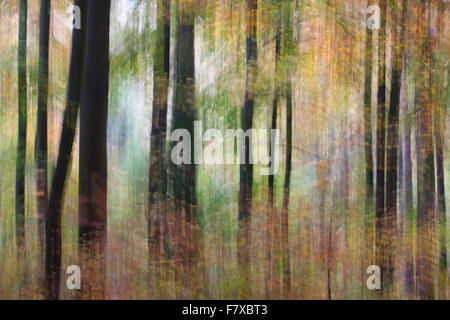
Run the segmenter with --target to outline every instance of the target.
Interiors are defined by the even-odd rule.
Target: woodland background
[[[0,299],[232,299],[236,298],[299,299],[446,299],[448,295],[448,183],[449,27],[448,1],[390,0],[369,1],[267,0],[75,0],[81,11],[81,30],[66,27],[68,0],[0,0]],[[280,172],[273,176],[261,176],[257,165],[172,165],[166,133],[176,128],[191,129],[194,120],[202,120],[204,129],[275,128],[281,130]],[[82,272],[82,291],[66,290],[66,267],[80,264]],[[371,291],[366,288],[366,268],[378,264],[382,271],[382,290]],[[381,29],[367,29],[367,6],[374,4],[380,7]]]

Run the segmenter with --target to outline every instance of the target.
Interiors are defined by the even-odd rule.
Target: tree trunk
[[[286,86],[286,158],[285,167],[284,188],[282,210],[282,221],[281,228],[282,240],[281,247],[282,245],[283,279],[283,295],[284,299],[288,299],[290,295],[291,287],[290,253],[289,238],[289,211],[290,189],[292,165],[292,90],[290,80],[288,78]]]
[[[15,201],[16,235],[17,246],[19,251],[19,255],[22,255],[25,245],[25,178],[26,156],[27,117],[27,65],[26,56],[27,34],[27,9],[28,7],[27,0],[20,0],[19,27],[18,58],[18,134],[17,149],[16,172],[16,196]]]
[[[406,63],[407,59],[404,53],[402,67],[401,95],[400,106],[402,114],[401,130],[402,138],[402,169],[403,173],[402,180],[403,192],[402,197],[403,207],[403,233],[402,240],[404,247],[404,260],[403,282],[407,297],[412,299],[414,296],[414,267],[413,244],[413,219],[414,215],[413,198],[411,150],[411,114],[408,109],[408,94],[407,71]]]
[[[382,286],[386,292],[392,292],[394,281],[394,270],[396,249],[395,244],[397,243],[396,236],[397,198],[397,168],[398,146],[398,135],[399,119],[400,101],[401,79],[402,71],[403,43],[404,26],[406,17],[407,1],[403,1],[399,14],[393,8],[392,13],[400,18],[394,20],[398,23],[393,28],[393,62],[390,97],[390,105],[388,115],[388,128],[386,166],[386,238],[385,267],[385,273],[383,279],[384,283]]]
[[[170,70],[170,0],[158,0],[158,17],[156,34],[157,38],[154,61],[154,92],[151,141],[151,152],[149,186],[149,206],[148,229],[149,263],[153,272],[153,278],[152,285],[158,279],[162,267],[160,264],[165,253],[164,250],[163,236],[167,238],[166,209],[167,177],[167,163],[166,144],[167,122],[168,90]]]
[[[26,164],[26,148],[27,126],[27,64],[26,57],[27,35],[27,13],[28,5],[27,0],[20,0],[19,27],[18,58],[18,133],[17,148],[16,171],[15,213],[17,254],[18,260],[20,286],[21,291],[20,296],[23,297],[23,288],[26,282],[28,271],[28,265],[26,259],[25,219],[25,186]]]
[[[276,220],[278,222],[278,215],[274,209],[274,190],[275,174],[272,169],[268,177],[268,202],[269,200],[268,208],[267,231],[266,238],[267,236],[267,243],[266,248],[267,252],[266,263],[267,264],[266,271],[266,290],[265,294],[267,299],[269,299],[271,294],[274,289],[274,285],[273,281],[275,276],[274,263],[274,244],[276,238],[275,231],[279,228],[275,227]],[[272,121],[271,130],[277,130],[277,119],[279,95],[279,63],[281,47],[281,4],[279,4],[279,13],[275,43],[275,75],[274,94],[272,104]],[[272,134],[269,143],[269,153],[271,156],[273,152],[272,147]]]
[[[386,213],[385,206],[385,127],[386,95],[386,85],[385,81],[386,75],[386,0],[379,0],[381,26],[378,32],[378,78],[377,101],[377,134],[376,155],[377,159],[376,176],[376,236],[376,263],[381,267],[383,280],[381,281],[385,284],[384,277],[387,273],[386,264],[384,260],[386,251],[385,248],[386,244],[385,233],[385,217]]]
[[[103,299],[105,295],[105,250],[107,243],[107,152],[106,147],[107,137],[106,133],[107,127],[109,75],[109,36],[110,4],[109,0],[101,1],[88,1],[86,50],[85,55],[85,65],[83,83],[83,94],[80,113],[80,153],[79,176],[79,241],[82,255],[86,260],[82,259],[84,274],[89,275],[82,288],[82,297],[87,298]]]
[[[364,117],[365,139],[365,155],[366,197],[366,211],[364,227],[365,245],[365,254],[366,262],[373,258],[373,222],[374,196],[374,180],[373,165],[374,161],[373,157],[372,134],[372,123],[371,119],[372,105],[372,92],[373,56],[373,34],[372,30],[366,27],[366,37],[365,60],[365,72],[364,95]],[[363,271],[365,275],[365,267]]]
[[[58,155],[56,167],[53,175],[49,198],[48,209],[45,225],[46,239],[46,244],[45,248],[46,252],[45,280],[46,296],[47,299],[58,299],[59,295],[61,264],[61,219],[63,195],[65,183],[67,178],[75,134],[78,112],[80,104],[84,63],[84,51],[85,47],[87,23],[86,24],[87,0],[77,0],[73,3],[80,8],[81,16],[81,29],[73,29],[71,56],[69,71],[67,95],[67,100],[63,118],[61,135]]]
[[[430,25],[430,2],[421,2],[418,4],[419,14],[417,23],[418,27],[418,40],[420,41],[419,54],[420,63],[418,72],[416,77],[417,81],[415,97],[416,133],[417,167],[417,252],[416,273],[417,297],[420,299],[434,299],[433,276],[433,267],[432,236],[433,232],[435,179],[434,154],[432,136],[432,115],[431,92],[430,84],[431,78],[431,54],[429,29]]]
[[[240,281],[239,286],[239,298],[251,297],[250,269],[251,243],[251,219],[252,201],[253,179],[253,165],[250,160],[251,148],[251,136],[243,142],[241,158],[238,209],[239,213],[238,218],[238,269]],[[241,115],[241,125],[244,132],[252,128],[253,119],[254,97],[256,84],[257,64],[257,10],[258,4],[257,0],[247,0],[247,41],[246,72],[246,83],[244,103]]]
[[[39,252],[43,253],[45,246],[45,219],[47,210],[48,192],[48,180],[47,167],[48,163],[47,148],[47,115],[48,93],[48,79],[49,39],[50,15],[50,0],[42,0],[40,11],[40,34],[39,57],[38,101],[38,113],[36,139],[36,167],[37,171],[36,178],[37,205],[38,217],[38,244]],[[42,273],[39,276],[40,285],[42,285]],[[43,260],[44,255],[42,253],[39,260]]]
[[[436,159],[436,193],[437,199],[436,206],[437,220],[439,228],[438,234],[439,240],[439,272],[438,289],[439,299],[446,300],[447,276],[447,236],[446,232],[447,224],[446,214],[444,168],[444,142],[445,122],[447,114],[446,105],[445,82],[445,77],[448,73],[445,68],[444,64],[439,57],[439,50],[441,50],[439,40],[442,34],[443,26],[441,21],[441,17],[444,13],[444,5],[443,1],[436,1],[436,27],[432,29],[436,30],[432,40],[433,61],[433,71],[434,73],[432,85],[433,105],[435,106],[434,113],[434,135]]]
[[[176,273],[177,280],[188,282],[180,284],[189,289],[192,288],[193,270],[195,259],[198,255],[198,238],[196,182],[197,178],[197,167],[194,160],[195,154],[191,152],[189,162],[177,165],[171,160],[170,173],[170,185],[174,201],[176,217],[170,217],[175,223],[178,240],[176,244],[175,257],[178,262]],[[192,1],[180,2],[178,4],[178,22],[175,55],[175,71],[174,98],[171,128],[172,132],[179,129],[187,130],[190,134],[190,145],[194,147],[194,123],[196,119],[195,98],[195,61],[194,38],[195,9]]]
[[[283,194],[281,225],[281,245],[283,276],[283,296],[285,299],[289,299],[291,292],[291,263],[289,237],[289,214],[290,192],[291,183],[292,161],[292,131],[293,111],[292,88],[292,81],[290,69],[290,62],[291,56],[295,53],[293,39],[293,29],[291,13],[291,7],[290,3],[284,3],[284,23],[285,27],[284,34],[284,52],[283,52],[285,59],[288,59],[287,64],[288,68],[284,70],[285,72],[285,77],[284,86],[286,102],[286,148],[285,171]],[[296,9],[298,9],[298,2],[296,2]]]

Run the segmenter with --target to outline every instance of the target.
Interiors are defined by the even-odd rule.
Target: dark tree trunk
[[[268,300],[274,289],[273,284],[275,274],[274,265],[274,244],[276,237],[275,230],[279,229],[275,227],[275,224],[278,219],[278,215],[274,209],[274,190],[275,174],[272,169],[268,177],[268,202],[269,200],[268,208],[267,231],[266,238],[267,236],[267,243],[266,248],[267,252],[266,263],[267,264],[266,271],[266,290],[265,295]],[[281,11],[279,7],[279,13],[275,43],[275,77],[274,92],[272,104],[272,122],[271,129],[276,131],[277,127],[278,101],[279,101],[279,63],[281,47]],[[272,135],[269,144],[269,154],[272,155],[272,139]],[[281,4],[279,4],[280,8]]]
[[[149,262],[155,280],[157,279],[161,269],[160,262],[165,253],[165,249],[163,237],[167,237],[166,208],[167,178],[167,158],[166,147],[168,92],[170,69],[170,0],[160,0],[158,3],[158,18],[156,34],[157,38],[154,61],[154,94],[152,123],[151,142],[150,176],[149,179],[149,205],[148,230]]]
[[[271,127],[272,131],[277,129],[277,115],[278,111],[279,91],[279,74],[278,72],[279,68],[279,64],[281,44],[281,19],[280,17],[277,27],[277,31],[275,41],[275,77],[274,92],[272,104],[272,122]],[[275,178],[272,170],[268,178],[268,185],[269,189],[268,190],[269,205],[273,210],[274,204],[274,184]],[[273,154],[271,148],[272,144],[270,142],[269,147],[269,154]]]
[[[431,54],[429,28],[430,26],[430,2],[423,1],[418,4],[419,11],[418,22],[418,34],[420,43],[418,56],[420,63],[418,72],[416,77],[417,81],[415,97],[416,133],[417,167],[417,233],[416,294],[419,299],[434,299],[433,276],[433,262],[432,241],[434,217],[435,185],[434,151],[432,137],[432,116],[431,89],[430,85],[431,81]]]
[[[27,117],[27,65],[26,56],[27,34],[27,0],[20,0],[19,27],[18,58],[18,134],[17,149],[16,172],[15,212],[16,224],[16,236],[17,246],[19,250],[19,255],[22,255],[25,245],[25,178],[26,156]]]
[[[87,0],[77,0],[73,3],[80,8],[81,16],[81,29],[73,29],[71,58],[70,62],[66,105],[63,118],[61,135],[58,155],[56,167],[53,175],[49,198],[48,209],[45,225],[46,239],[46,244],[45,248],[46,252],[45,280],[46,296],[47,299],[58,299],[59,295],[61,264],[61,219],[63,195],[65,183],[67,178],[75,134],[78,112],[80,104],[84,63],[84,51],[85,47],[87,23],[86,24]]]
[[[170,186],[174,201],[176,216],[169,219],[175,222],[178,240],[176,244],[175,257],[179,267],[175,270],[179,282],[183,279],[189,283],[184,283],[185,287],[192,288],[193,270],[195,259],[198,255],[198,238],[196,182],[197,178],[197,166],[194,160],[195,154],[191,151],[190,163],[186,164],[176,165],[171,161],[170,172]],[[195,98],[195,66],[194,35],[195,12],[193,4],[189,2],[184,3],[178,2],[178,21],[175,53],[174,98],[171,130],[184,129],[190,133],[191,137],[190,145],[194,147],[194,123],[196,119]]]
[[[38,245],[40,252],[44,253],[45,243],[45,218],[47,210],[48,192],[48,183],[47,166],[48,162],[47,149],[47,115],[48,93],[48,79],[49,39],[50,15],[50,0],[42,0],[40,11],[40,34],[39,57],[38,101],[38,113],[36,139],[36,167],[37,171],[36,178],[37,205],[38,215]],[[42,282],[42,274],[39,274],[39,281]],[[43,260],[44,255],[42,253],[39,258]]]
[[[374,196],[374,178],[373,167],[374,161],[373,157],[372,134],[372,123],[371,119],[372,103],[372,93],[373,55],[373,33],[371,29],[366,28],[365,68],[364,100],[364,116],[365,138],[365,155],[366,197],[366,213],[364,226],[365,246],[365,257],[368,262],[373,257],[373,222]]]
[[[19,270],[19,275],[20,283],[19,288],[22,290],[27,280],[28,266],[26,259],[25,219],[25,186],[26,164],[26,148],[27,126],[27,64],[26,57],[27,35],[27,11],[28,5],[27,0],[20,0],[19,27],[18,58],[18,133],[17,148],[16,171],[15,213],[17,254]],[[20,296],[23,297],[23,291],[21,291]]]
[[[81,251],[81,255],[85,257],[87,261],[82,260],[84,273],[89,275],[82,288],[82,296],[86,298],[104,299],[105,295],[105,250],[107,243],[107,152],[106,148],[107,136],[108,93],[109,83],[109,36],[110,4],[109,0],[101,1],[88,1],[87,24],[87,31],[83,85],[83,94],[80,112],[80,152],[79,175],[79,240]]]
[[[283,278],[283,296],[285,299],[289,299],[291,292],[291,269],[289,237],[289,212],[290,192],[291,182],[292,160],[292,121],[293,117],[292,84],[290,69],[288,68],[285,75],[285,81],[286,115],[286,148],[285,171],[282,208],[281,217],[281,248],[282,256]],[[286,3],[284,6],[284,23],[285,27],[284,34],[284,54],[285,58],[290,59],[291,55],[294,54],[293,33],[293,28],[291,16],[291,10],[290,3]],[[298,3],[295,4],[298,8]]]
[[[286,91],[286,155],[283,199],[282,210],[282,222],[281,224],[282,244],[283,266],[283,295],[285,299],[289,299],[291,288],[290,252],[289,239],[289,211],[290,189],[292,165],[292,92],[290,80],[289,78],[288,81]]]
[[[397,176],[398,136],[400,101],[401,79],[402,72],[403,42],[404,25],[406,16],[407,1],[403,1],[402,7],[398,14],[393,9],[393,14],[399,16],[397,20],[398,26],[393,26],[393,62],[390,97],[390,105],[388,115],[388,128],[386,166],[386,224],[385,222],[386,231],[385,273],[383,277],[384,284],[382,285],[385,291],[391,292],[394,281],[395,250],[396,238],[397,197]]]
[[[376,151],[377,162],[376,173],[376,223],[375,227],[376,231],[376,263],[382,268],[382,277],[387,274],[386,264],[384,260],[386,251],[385,248],[386,244],[385,233],[385,217],[386,213],[385,208],[385,140],[386,84],[385,82],[386,74],[386,0],[379,0],[381,26],[378,32],[378,78],[377,101],[377,128]]]
[[[253,179],[253,165],[250,161],[250,155],[251,137],[244,140],[243,152],[241,156],[238,208],[238,263],[240,283],[239,284],[239,298],[251,297],[250,271],[251,239],[251,221],[252,201]],[[247,36],[246,77],[246,83],[244,103],[241,115],[241,127],[244,132],[252,128],[253,118],[254,98],[256,82],[257,64],[257,0],[247,0]]]

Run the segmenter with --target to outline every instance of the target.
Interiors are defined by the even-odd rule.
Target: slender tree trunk
[[[439,240],[439,274],[438,289],[439,299],[446,300],[447,276],[447,236],[446,232],[447,224],[446,214],[444,168],[444,143],[445,121],[447,114],[445,102],[445,89],[444,85],[445,81],[445,76],[448,72],[443,72],[445,66],[439,56],[440,45],[439,37],[441,37],[443,28],[441,20],[441,16],[445,13],[444,9],[445,7],[443,1],[441,0],[435,2],[436,10],[436,28],[436,32],[433,36],[433,44],[432,48],[433,54],[433,70],[434,74],[432,88],[434,111],[434,135],[436,159],[436,193],[437,199],[436,206],[437,220],[439,228],[438,234]]]
[[[48,79],[49,39],[50,15],[50,0],[41,0],[40,17],[40,34],[39,57],[38,101],[38,113],[36,139],[36,156],[37,176],[36,186],[37,198],[38,220],[38,245],[40,252],[44,253],[45,243],[45,217],[47,212],[48,190],[48,181],[47,166],[48,162],[47,155],[47,114],[48,92]],[[39,276],[40,285],[42,285],[42,273]],[[42,253],[40,259],[43,260],[44,255]]]
[[[283,296],[286,300],[290,297],[291,287],[290,253],[289,238],[289,212],[290,190],[291,181],[292,161],[292,94],[291,81],[289,78],[286,87],[286,155],[283,199],[282,210],[282,222],[281,227],[282,241],[281,246],[282,244],[283,266]]]
[[[420,62],[419,69],[416,77],[417,81],[415,97],[416,133],[417,167],[417,233],[416,294],[419,299],[434,299],[433,276],[433,259],[432,244],[435,193],[435,179],[434,154],[432,136],[432,115],[431,92],[430,84],[431,82],[431,54],[429,28],[430,26],[430,2],[424,2],[418,3],[419,13],[417,24],[418,35],[417,39],[420,41],[419,54],[418,58]]]
[[[16,171],[15,213],[16,233],[16,239],[20,284],[20,296],[23,297],[24,289],[26,285],[28,272],[28,265],[26,259],[25,219],[25,189],[26,167],[26,148],[27,126],[27,62],[26,57],[27,35],[27,12],[28,5],[27,0],[20,0],[19,17],[19,31],[18,54],[18,133],[17,148]]]
[[[61,223],[62,205],[64,188],[68,173],[71,157],[75,134],[78,112],[80,104],[84,64],[84,52],[85,46],[87,25],[86,21],[87,5],[87,0],[77,0],[73,3],[80,8],[81,16],[81,29],[73,29],[71,56],[69,70],[67,97],[66,105],[63,117],[62,128],[56,167],[53,175],[45,224],[46,240],[45,250],[46,254],[45,278],[46,298],[54,300],[59,298],[60,277],[61,267]]]
[[[277,239],[275,233],[276,228],[275,224],[278,219],[278,215],[274,209],[274,190],[275,174],[273,170],[269,173],[268,180],[268,202],[269,200],[268,208],[267,231],[266,238],[267,236],[267,243],[266,247],[267,251],[266,264],[267,264],[266,271],[266,290],[265,294],[267,300],[273,292],[274,288],[274,283],[273,283],[275,275],[274,264],[274,245],[274,240]],[[279,63],[281,47],[281,4],[279,4],[279,13],[275,43],[275,75],[274,94],[272,104],[272,121],[271,130],[277,130],[277,119],[279,95]],[[272,135],[269,144],[269,153],[271,156],[273,152],[272,147]]]
[[[385,268],[386,272],[383,278],[384,282],[384,290],[387,292],[392,292],[394,281],[394,273],[396,242],[397,194],[397,179],[398,135],[401,85],[402,65],[404,33],[404,26],[406,17],[407,1],[403,1],[402,7],[397,14],[393,8],[393,15],[397,15],[399,18],[394,20],[398,23],[393,28],[393,62],[390,97],[390,105],[388,115],[388,128],[386,166],[386,237]]]
[[[106,133],[107,127],[109,75],[109,38],[110,4],[109,0],[101,1],[88,1],[86,50],[85,55],[85,65],[83,83],[83,94],[80,112],[80,153],[79,176],[79,241],[82,255],[86,260],[82,259],[84,274],[89,275],[82,288],[82,296],[91,299],[105,299],[105,250],[107,243],[107,166]]]
[[[251,221],[252,201],[253,179],[253,165],[250,160],[251,148],[251,138],[245,139],[241,156],[240,172],[239,193],[238,206],[239,210],[238,221],[238,265],[240,282],[239,285],[239,298],[251,297],[250,265],[251,255]],[[247,34],[246,83],[244,103],[241,115],[241,127],[244,132],[252,128],[253,119],[254,99],[257,69],[257,14],[258,0],[247,0]]]
[[[415,290],[414,287],[414,267],[413,244],[413,219],[414,213],[413,209],[412,180],[411,144],[411,120],[408,105],[408,94],[407,71],[406,63],[408,59],[404,53],[402,67],[401,95],[400,106],[402,114],[401,129],[402,133],[402,168],[403,174],[402,178],[403,192],[402,197],[403,207],[403,233],[402,240],[404,248],[404,259],[403,282],[405,291],[408,298],[413,298]]]
[[[381,267],[382,277],[382,284],[385,283],[384,278],[388,273],[386,268],[386,264],[384,260],[386,251],[385,248],[386,244],[385,233],[385,218],[386,214],[385,205],[385,138],[386,84],[386,12],[387,4],[386,0],[379,0],[381,26],[378,32],[378,78],[377,101],[377,135],[376,154],[377,158],[376,179],[376,230],[376,263]]]
[[[290,57],[294,54],[293,31],[291,12],[291,7],[290,3],[284,3],[284,23],[285,27],[284,34],[284,55],[288,60],[288,67],[285,71],[285,82],[286,114],[286,148],[285,171],[283,194],[281,229],[281,246],[283,273],[283,296],[286,300],[290,297],[291,291],[291,263],[289,237],[289,214],[290,192],[291,183],[292,161],[292,141],[293,111],[292,88],[292,80],[290,70]],[[296,4],[296,10],[298,7],[298,1]]]
[[[373,165],[374,161],[373,157],[372,134],[372,123],[371,119],[372,105],[372,97],[373,53],[373,34],[372,30],[366,27],[366,37],[365,60],[365,72],[364,95],[364,116],[365,138],[365,155],[366,197],[366,211],[364,227],[365,243],[365,258],[366,262],[373,258],[373,222],[374,196],[374,178]],[[364,276],[366,270],[363,268]]]
[[[279,21],[277,27],[277,31],[275,41],[275,75],[274,94],[272,104],[272,122],[271,129],[276,131],[277,127],[277,115],[278,111],[279,91],[279,63],[281,47],[281,17],[279,17]],[[269,189],[268,193],[269,199],[269,205],[273,210],[274,204],[274,180],[275,182],[274,172],[272,171],[268,178],[268,183]],[[269,146],[269,155],[272,152],[271,147],[272,143]]]
[[[15,203],[16,225],[16,238],[19,255],[24,255],[25,243],[25,178],[26,156],[27,117],[27,65],[26,56],[27,34],[27,0],[20,0],[19,27],[18,58],[18,136],[17,149],[16,172],[16,194]]]
[[[156,34],[157,38],[154,61],[154,94],[152,123],[151,142],[150,176],[149,179],[149,207],[148,228],[149,262],[154,279],[153,284],[160,274],[162,257],[165,253],[165,248],[162,237],[167,235],[166,212],[167,172],[166,138],[167,128],[167,122],[168,90],[170,70],[170,0],[158,0],[158,18]]]
[[[198,246],[198,230],[196,184],[197,180],[197,166],[195,162],[195,152],[191,152],[189,162],[178,165],[171,162],[170,171],[170,185],[175,204],[176,217],[172,217],[176,222],[176,229],[179,234],[179,241],[175,244],[177,248],[175,253],[178,264],[182,269],[176,267],[176,276],[179,281],[184,281],[183,286],[189,290],[193,285],[193,271],[195,260],[199,253]],[[171,129],[173,133],[177,129],[187,130],[190,134],[190,145],[194,147],[194,124],[197,115],[195,107],[195,52],[194,39],[195,7],[193,1],[178,1],[178,21],[175,54],[175,76],[174,98]]]
[[[385,272],[383,276],[383,289],[385,294],[391,293],[394,280],[395,231],[396,216],[397,208],[397,159],[398,137],[398,128],[399,108],[401,65],[397,60],[401,60],[395,47],[399,45],[395,41],[399,39],[394,30],[394,39],[393,43],[394,49],[392,76],[390,96],[390,105],[388,113],[388,128],[386,152],[386,213],[385,220],[386,244],[385,249],[384,268]]]

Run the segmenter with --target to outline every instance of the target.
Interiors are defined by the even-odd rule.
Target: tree
[[[26,155],[27,118],[27,65],[26,56],[27,34],[27,13],[28,5],[27,0],[20,0],[19,25],[18,60],[18,136],[17,149],[16,172],[16,196],[15,203],[16,225],[16,240],[19,251],[24,250],[25,242],[25,177]]]
[[[414,245],[413,232],[415,216],[413,198],[412,155],[411,150],[411,138],[413,118],[412,105],[410,96],[414,96],[408,92],[414,90],[414,83],[410,80],[410,76],[412,69],[411,59],[412,55],[411,44],[414,35],[414,31],[408,27],[411,19],[415,19],[412,14],[414,11],[408,7],[405,12],[404,22],[403,49],[402,66],[400,96],[400,119],[401,141],[401,152],[402,188],[402,198],[400,202],[402,210],[401,228],[400,233],[401,237],[399,240],[403,248],[403,286],[406,297],[411,299],[415,297],[414,264]],[[411,6],[414,3],[410,2]]]
[[[274,210],[274,190],[275,174],[272,169],[268,177],[268,208],[267,231],[267,255],[266,260],[267,264],[266,273],[266,297],[268,298],[274,289],[272,282],[274,278],[274,242],[276,242],[276,230],[279,229],[275,226],[278,216]],[[277,130],[277,119],[279,95],[279,65],[281,46],[281,27],[282,23],[281,14],[281,3],[278,4],[277,21],[278,19],[275,40],[275,80],[272,104],[272,119],[271,130]],[[274,151],[272,148],[272,139],[275,138],[271,136],[269,143],[269,153],[271,156]]]
[[[372,256],[373,246],[373,226],[371,216],[374,206],[374,184],[373,161],[372,128],[371,114],[372,110],[372,90],[373,68],[373,33],[371,28],[366,27],[365,66],[364,95],[364,119],[365,141],[365,168],[366,190],[365,194],[366,200],[366,214],[364,227],[366,227],[364,231],[366,242],[366,250],[365,254],[368,259]]]
[[[253,165],[250,160],[251,152],[251,142],[252,136],[242,142],[241,153],[240,175],[239,188],[238,211],[238,263],[240,282],[239,286],[240,290],[239,297],[251,296],[250,281],[250,263],[251,241],[251,219],[252,201],[253,179]],[[253,120],[253,112],[256,81],[257,65],[257,10],[258,4],[257,0],[247,0],[247,44],[246,67],[246,82],[244,103],[241,114],[241,127],[244,132],[252,128]]]
[[[376,258],[377,264],[381,267],[383,280],[387,272],[385,260],[386,244],[384,223],[385,221],[385,140],[386,84],[386,14],[387,4],[386,0],[379,0],[380,14],[380,28],[378,31],[378,75],[377,98],[377,128],[376,151],[376,200],[376,226]]]
[[[394,270],[395,244],[397,208],[397,168],[398,146],[398,133],[399,121],[400,99],[403,52],[404,31],[408,1],[404,0],[398,13],[395,7],[392,11],[394,16],[399,17],[395,21],[393,29],[393,63],[391,79],[390,102],[388,117],[388,134],[387,139],[386,162],[386,221],[385,225],[386,229],[386,264],[385,269],[387,272],[382,280],[385,280],[384,287],[387,291],[391,289],[394,281]]]
[[[439,50],[441,50],[439,41],[443,28],[441,17],[444,13],[445,7],[443,1],[435,1],[436,10],[435,31],[432,37],[432,68],[434,75],[432,78],[432,98],[434,107],[434,135],[436,163],[436,193],[437,199],[436,208],[437,220],[439,227],[438,233],[439,241],[439,276],[438,287],[439,299],[446,300],[447,273],[447,235],[446,233],[447,227],[445,195],[444,164],[444,142],[445,122],[441,119],[446,119],[447,113],[445,102],[445,73],[441,70],[447,70],[441,60]]]
[[[163,237],[167,236],[166,229],[166,217],[167,169],[166,139],[167,127],[167,122],[168,90],[170,70],[170,0],[158,0],[158,17],[156,35],[157,39],[155,51],[154,64],[154,94],[152,124],[151,141],[151,152],[150,167],[149,190],[150,195],[149,204],[148,238],[149,244],[149,261],[150,265],[159,263],[163,250]],[[159,270],[158,265],[153,270]]]
[[[292,118],[293,114],[292,103],[292,81],[289,67],[285,71],[285,86],[286,108],[286,149],[285,168],[284,187],[282,208],[281,229],[282,262],[283,268],[283,295],[285,299],[289,298],[291,287],[290,253],[289,238],[289,212],[290,192],[291,182],[292,160]],[[288,61],[287,65],[289,66],[290,56],[293,54],[293,27],[291,21],[291,15],[290,4],[286,2],[284,10],[285,29],[284,32],[284,54]]]
[[[403,222],[402,231],[403,235],[402,240],[404,244],[405,262],[403,276],[404,287],[407,295],[411,298],[414,296],[414,274],[413,243],[412,239],[413,229],[413,218],[414,214],[413,201],[412,170],[411,151],[411,123],[408,99],[408,88],[409,86],[407,74],[408,70],[406,63],[408,60],[406,52],[403,57],[402,70],[400,109],[402,121],[401,122],[402,148],[402,177],[403,195],[402,193]]]
[[[195,146],[194,135],[194,123],[197,116],[195,106],[195,65],[194,32],[195,17],[194,2],[190,1],[179,1],[177,7],[178,21],[175,54],[174,96],[171,128],[172,132],[179,129],[188,131],[191,138],[188,142],[191,146]],[[175,212],[177,216],[173,218],[177,226],[175,227],[179,237],[179,241],[176,245],[176,256],[184,267],[182,271],[177,269],[177,276],[188,274],[188,286],[191,286],[192,269],[198,252],[197,225],[197,198],[196,191],[197,169],[195,162],[195,155],[192,151],[188,156],[189,161],[176,165],[172,160],[170,168],[170,182],[171,192],[174,200]]]
[[[281,224],[283,265],[283,294],[286,299],[290,296],[291,287],[290,253],[289,238],[289,211],[290,189],[292,165],[292,92],[290,80],[288,80],[286,91],[286,151],[285,168],[284,187],[282,211],[282,222]]]
[[[106,138],[108,106],[109,70],[109,42],[110,0],[88,1],[87,14],[87,32],[83,81],[83,92],[80,113],[80,151],[79,174],[79,240],[82,256],[86,257],[86,261],[82,261],[85,273],[90,275],[89,281],[82,287],[82,296],[89,298],[105,298],[105,250],[107,243],[107,161]]]
[[[418,57],[420,60],[416,77],[415,106],[416,136],[417,168],[417,240],[416,273],[416,294],[419,299],[434,299],[433,278],[433,262],[432,241],[434,217],[435,185],[434,151],[432,137],[432,117],[431,90],[430,86],[431,82],[431,49],[429,29],[430,27],[430,1],[423,1],[418,4],[419,14],[417,24],[417,38],[419,42]]]
[[[87,0],[75,0],[74,5],[80,8],[81,18],[81,24],[80,29],[73,28],[71,56],[70,61],[66,105],[63,118],[58,156],[55,170],[53,175],[45,224],[46,240],[45,284],[47,299],[59,299],[62,239],[61,241],[61,225],[62,205],[64,188],[68,173],[74,141],[79,107],[80,107],[82,85],[84,66],[84,58],[87,24]]]
[[[49,69],[48,65],[49,53],[50,5],[50,0],[42,0],[40,11],[40,33],[39,56],[38,102],[38,112],[36,139],[36,166],[37,168],[36,183],[38,217],[38,231],[39,247],[44,253],[45,243],[45,239],[44,235],[45,229],[45,218],[47,210],[48,192],[48,180],[47,167],[48,163],[47,148],[47,114],[48,92],[48,77]]]

